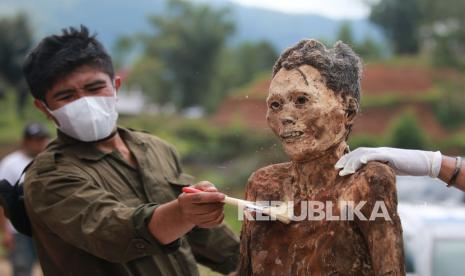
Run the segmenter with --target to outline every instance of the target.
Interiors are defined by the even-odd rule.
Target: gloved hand
[[[388,165],[392,167],[397,175],[428,176],[435,178],[438,176],[441,167],[442,159],[442,154],[438,151],[434,152],[417,150],[411,150],[392,148],[387,147],[373,148],[361,147],[341,157],[339,161],[335,165],[335,169],[343,169],[339,172],[339,176],[343,176],[355,173],[362,165],[374,160],[382,162],[387,162]]]

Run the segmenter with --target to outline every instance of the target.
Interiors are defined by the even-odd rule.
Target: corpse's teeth
[[[300,131],[291,131],[293,132],[288,132],[283,134],[282,137],[285,138],[289,138],[298,137],[302,135],[304,133]]]

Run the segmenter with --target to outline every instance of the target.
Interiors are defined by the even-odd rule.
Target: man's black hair
[[[25,60],[23,66],[23,72],[33,97],[40,100],[45,101],[45,94],[47,90],[51,89],[56,82],[61,78],[68,75],[81,66],[86,65],[96,68],[109,75],[112,80],[114,77],[114,70],[111,58],[106,51],[102,44],[96,39],[96,35],[90,35],[87,27],[81,25],[79,29],[72,27],[62,30],[62,35],[53,35],[45,37],[28,55]]]

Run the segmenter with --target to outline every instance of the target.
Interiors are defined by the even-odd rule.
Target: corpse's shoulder
[[[253,189],[255,190],[263,188],[264,189],[268,189],[276,184],[279,185],[287,180],[290,176],[291,162],[287,162],[285,163],[281,163],[269,165],[261,168],[252,173],[248,180],[247,189]]]
[[[395,175],[394,171],[391,167],[386,164],[376,161],[369,161],[366,165],[362,166],[358,172],[355,177],[360,179],[361,178],[371,183],[372,182],[395,183]]]
[[[380,162],[375,161],[371,161],[359,169],[350,179],[352,191],[357,190],[357,194],[365,198],[369,195],[374,196],[372,197],[377,198],[396,194],[396,179],[395,174],[392,168],[385,164]]]

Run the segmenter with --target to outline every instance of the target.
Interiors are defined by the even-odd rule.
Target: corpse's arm
[[[255,222],[246,219],[246,214],[244,214],[244,218],[241,231],[240,240],[240,257],[238,270],[237,275],[243,276],[252,275],[252,269],[250,255],[250,241],[253,229]],[[248,181],[246,188],[245,195],[245,199],[249,201],[256,201],[256,197],[255,188],[256,185],[254,179],[255,174],[252,174]]]
[[[355,217],[358,226],[363,234],[369,249],[375,275],[405,275],[402,230],[400,219],[397,212],[397,198],[395,182],[395,176],[393,170],[386,165],[376,162],[369,162],[360,172],[354,180],[357,187],[359,198],[356,202],[366,201],[365,205],[361,209],[361,213],[368,219],[365,220]]]

